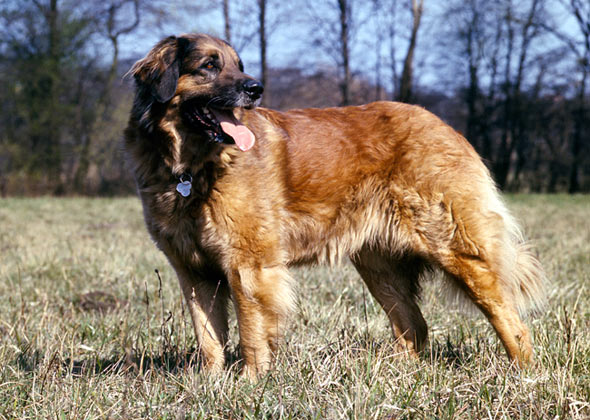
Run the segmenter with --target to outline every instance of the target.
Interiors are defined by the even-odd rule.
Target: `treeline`
[[[170,33],[203,30],[228,39],[246,59],[248,72],[261,78],[266,87],[264,105],[279,109],[356,104],[377,100],[396,100],[424,105],[462,132],[480,153],[502,189],[511,191],[572,192],[590,191],[590,110],[587,84],[590,71],[590,3],[586,0],[450,0],[442,3],[429,0],[329,0],[325,2],[298,0],[285,4],[276,0],[218,0],[210,2],[126,0],[94,2],[87,0],[27,0],[0,5],[0,185],[0,195],[67,194],[125,194],[133,191],[121,149],[122,133],[132,101],[132,83],[122,77],[133,62],[148,51],[135,51],[128,46],[151,37],[153,42]],[[199,19],[217,23],[200,29],[190,25]]]

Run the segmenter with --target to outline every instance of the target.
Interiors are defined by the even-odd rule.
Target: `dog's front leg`
[[[253,379],[265,373],[270,369],[273,357],[285,318],[293,307],[293,298],[290,287],[291,279],[286,268],[280,265],[253,269],[243,268],[233,270],[229,278],[239,324],[240,346],[244,363],[243,374]]]
[[[191,316],[195,333],[198,343],[198,347],[204,369],[211,372],[216,372],[223,369],[225,362],[225,348],[228,332],[228,319],[227,308],[229,293],[227,281],[223,275],[218,275],[217,278],[202,275],[179,265],[173,264],[176,270],[180,285]]]

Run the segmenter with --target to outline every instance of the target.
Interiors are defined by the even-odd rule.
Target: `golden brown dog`
[[[188,305],[206,369],[217,370],[224,367],[228,300],[233,300],[237,314],[245,374],[252,376],[268,371],[285,318],[294,307],[293,282],[287,267],[305,263],[336,263],[348,256],[389,318],[398,347],[415,355],[424,347],[428,328],[416,303],[420,278],[427,268],[438,269],[484,313],[496,331],[510,358],[521,364],[532,358],[531,337],[520,316],[530,307],[536,307],[543,298],[544,275],[539,263],[522,239],[519,229],[500,199],[490,175],[471,145],[459,134],[425,109],[400,103],[380,102],[356,107],[293,110],[285,113],[257,107],[264,87],[245,73],[237,53],[225,42],[207,35],[191,34],[164,39],[132,67],[137,93],[126,134],[126,143],[143,206],[147,228],[176,271]]]

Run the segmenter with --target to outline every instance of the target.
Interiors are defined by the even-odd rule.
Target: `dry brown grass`
[[[536,366],[521,372],[510,367],[499,342],[482,316],[467,316],[441,301],[437,282],[426,285],[422,304],[430,329],[429,347],[419,362],[393,355],[390,331],[383,313],[365,290],[355,271],[348,265],[334,271],[322,268],[300,270],[295,273],[300,282],[298,309],[272,372],[255,385],[239,377],[237,364],[220,376],[205,376],[198,371],[193,334],[173,272],[146,235],[137,199],[9,199],[0,201],[0,418],[45,419],[223,418],[362,419],[440,418],[511,419],[590,418],[590,196],[518,196],[509,198],[510,207],[524,223],[527,234],[535,243],[552,283],[545,312],[528,321],[535,336]],[[235,327],[231,354],[237,359]]]

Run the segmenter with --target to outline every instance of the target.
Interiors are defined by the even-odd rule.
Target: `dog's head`
[[[161,41],[142,59],[135,63],[130,72],[136,80],[137,92],[134,114],[141,126],[148,129],[152,118],[151,113],[157,104],[172,104],[177,108],[183,124],[191,130],[202,134],[212,141],[223,143],[235,143],[243,150],[249,149],[254,143],[254,135],[236,119],[233,111],[237,108],[255,108],[260,102],[264,87],[259,81],[244,73],[242,63],[238,55],[230,45],[219,39],[203,34],[187,34],[178,37],[172,36]]]

